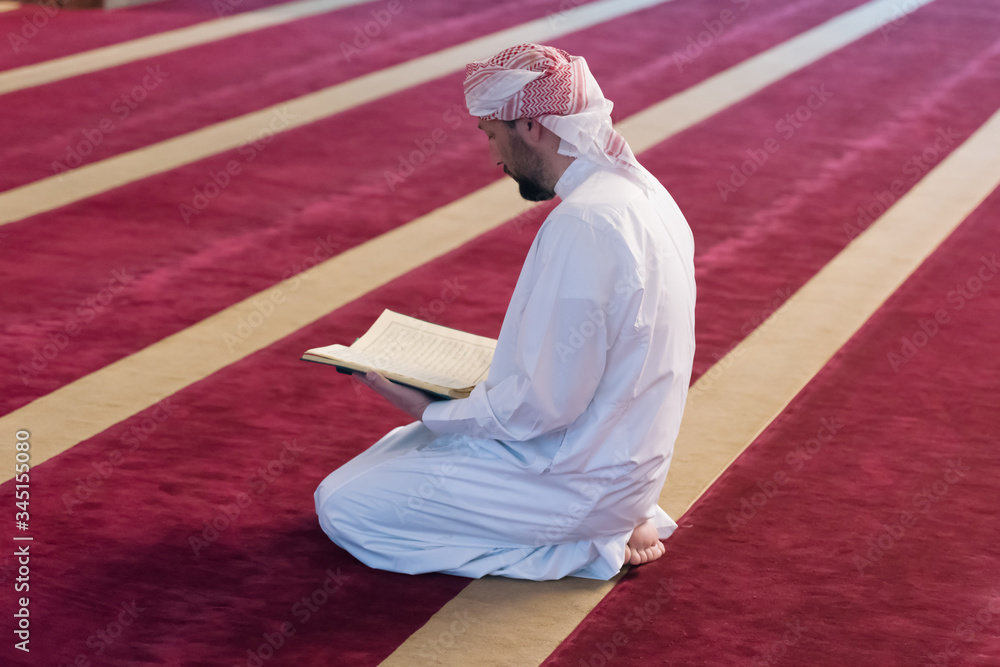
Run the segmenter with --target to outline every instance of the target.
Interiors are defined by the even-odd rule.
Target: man
[[[315,494],[320,525],[335,542],[372,567],[410,573],[436,571],[474,577],[490,574],[538,580],[577,576],[609,580],[626,563],[640,564],[660,557],[676,525],[656,504],[669,464],[689,384],[694,347],[693,239],[683,216],[664,188],[642,167],[610,122],[610,107],[583,59],[550,47],[527,44],[507,49],[493,58],[468,65],[465,89],[468,108],[487,137],[491,158],[518,183],[521,195],[530,200],[562,198],[540,229],[527,256],[502,325],[488,379],[463,400],[439,401],[370,372],[362,381],[418,421],[395,430],[324,480]]]

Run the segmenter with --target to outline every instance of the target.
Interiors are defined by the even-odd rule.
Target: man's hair
[[[506,121],[507,120],[501,122],[504,122],[507,126],[507,127],[511,129],[515,128],[516,124],[516,120]]]

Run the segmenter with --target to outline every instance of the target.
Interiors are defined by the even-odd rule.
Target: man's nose
[[[498,151],[494,143],[490,141],[489,146],[489,155],[494,164],[501,164],[502,160]]]

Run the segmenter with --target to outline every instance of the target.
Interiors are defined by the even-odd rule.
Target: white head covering
[[[562,139],[558,153],[574,157],[582,157],[598,163],[624,169],[628,176],[643,187],[653,187],[658,181],[639,164],[624,138],[612,126],[610,114],[614,105],[604,97],[584,58],[570,55],[561,49],[533,44],[524,44],[507,49],[490,59],[467,64],[464,90],[468,109],[471,114],[486,120],[494,119],[512,121],[521,118],[533,118]]]

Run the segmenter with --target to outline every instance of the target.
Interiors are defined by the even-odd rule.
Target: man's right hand
[[[413,388],[394,383],[375,371],[370,371],[365,374],[355,371],[354,376],[361,382],[381,395],[392,404],[415,419],[420,420],[427,405],[434,401],[429,394]]]

